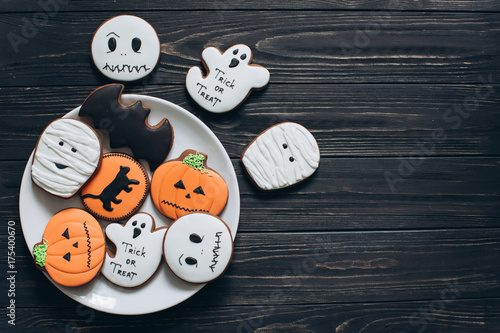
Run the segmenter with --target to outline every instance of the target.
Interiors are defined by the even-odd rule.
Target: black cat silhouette
[[[117,174],[113,181],[105,187],[99,195],[89,194],[82,195],[82,199],[90,198],[93,199],[98,199],[102,201],[104,209],[111,212],[113,209],[111,206],[111,202],[118,204],[122,202],[122,200],[116,198],[117,196],[122,190],[128,193],[133,189],[128,185],[136,185],[140,183],[138,180],[133,179],[129,179],[126,174],[130,171],[130,168],[125,166],[120,166],[120,170]]]

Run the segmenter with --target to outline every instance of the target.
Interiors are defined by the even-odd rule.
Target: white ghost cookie
[[[160,53],[160,42],[156,32],[150,24],[141,18],[130,15],[121,15],[112,18],[104,22],[96,31],[93,38],[91,46],[91,53],[94,64],[101,73],[111,79],[119,81],[133,81],[141,79],[150,74],[159,61]]]
[[[164,241],[164,256],[168,265],[175,275],[181,279],[193,283],[205,283],[213,280],[221,275],[226,269],[231,259],[233,251],[233,242],[230,230],[226,224],[219,218],[213,215],[205,213],[192,213],[183,216],[172,223],[168,229]]]
[[[186,76],[186,88],[190,95],[200,106],[209,111],[216,113],[220,113],[232,110],[242,103],[253,89],[260,89],[266,86],[270,79],[270,74],[267,69],[259,65],[251,64],[252,60],[252,53],[249,47],[243,44],[238,44],[229,48],[223,54],[219,49],[212,47],[206,48],[202,53],[202,61],[208,74],[205,77],[199,67],[191,67]]]
[[[102,274],[110,281],[115,284],[124,287],[136,287],[141,285],[148,281],[157,270],[161,261],[163,246],[163,239],[165,234],[166,228],[162,227],[155,230],[155,224],[153,219],[148,213],[138,213],[130,218],[125,225],[114,223],[107,226],[106,231],[106,235],[109,239],[116,247],[116,251],[114,254],[108,250],[106,254],[104,263],[101,270]]]
[[[275,125],[262,133],[253,141],[249,144],[241,156],[241,160],[248,174],[256,186],[263,190],[274,190],[284,188],[295,184],[302,181],[312,175],[319,166],[320,154],[319,148],[315,139],[311,133],[301,125],[290,122],[286,122]]]
[[[64,198],[68,198],[74,195],[92,176],[100,164],[102,156],[102,145],[96,132],[88,125],[78,120],[67,118],[62,118],[54,121],[47,126],[41,135],[37,144],[31,168],[31,174],[33,182],[46,191],[56,196]]]

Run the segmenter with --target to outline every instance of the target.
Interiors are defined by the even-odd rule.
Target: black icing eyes
[[[77,151],[77,149],[73,147],[72,146],[71,151],[74,153],[78,152]],[[59,146],[64,146],[64,142],[63,141],[59,141]]]
[[[194,233],[189,236],[190,241],[194,243],[201,243],[203,239],[198,235],[199,234]]]
[[[77,152],[77,149],[73,147],[72,149],[71,147],[71,151],[75,153]]]
[[[289,146],[285,143],[283,143],[282,146],[284,149],[287,149],[288,147]],[[295,160],[294,157],[290,156],[292,157],[289,157],[289,161],[292,162],[296,161]]]
[[[174,187],[180,189],[186,189],[184,184],[182,180],[179,180],[178,182],[174,184]],[[205,195],[205,194],[201,186],[199,186],[193,190],[193,193],[202,194],[200,195]],[[188,194],[187,198],[190,198],[190,195]]]
[[[289,146],[285,143],[282,145],[284,149],[287,149],[288,147]]]
[[[132,223],[132,227],[133,225],[134,227],[137,225],[137,221],[133,221]]]
[[[191,265],[197,265],[197,260],[195,258],[191,257],[187,257],[185,260],[186,264]]]
[[[141,39],[137,37],[135,37],[132,41],[132,48],[134,52],[139,53],[140,53],[139,51],[141,47],[142,43]]]
[[[242,54],[240,57],[241,60],[245,60],[247,56],[246,54]]]
[[[182,180],[179,180],[175,185],[174,183],[174,187],[182,189],[185,189],[185,187]]]
[[[146,225],[145,223],[142,223],[140,227],[143,229],[147,226]]]
[[[108,41],[108,46],[109,50],[108,54],[110,52],[114,52],[116,49],[117,44],[116,39],[117,38],[111,37]]]
[[[233,51],[233,55],[236,55],[239,51],[240,50],[236,49]]]
[[[205,195],[205,194],[201,186],[198,187],[193,190],[194,193],[202,194],[200,195]]]

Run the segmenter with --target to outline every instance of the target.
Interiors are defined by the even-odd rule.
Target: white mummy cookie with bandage
[[[265,68],[258,65],[252,64],[252,50],[246,45],[240,43],[229,48],[223,53],[218,49],[214,47],[207,47],[202,53],[202,61],[208,75],[204,75],[199,67],[191,67],[186,76],[186,88],[191,97],[202,107],[208,111],[216,113],[226,112],[235,108],[242,103],[253,90],[264,88],[268,83],[270,79],[270,72]]]
[[[213,215],[206,213],[190,213],[179,218],[170,225],[166,233],[164,241],[164,257],[169,267],[176,276],[183,280],[193,283],[205,283],[213,280],[220,276],[227,268],[231,259],[233,251],[233,241],[230,230],[226,224],[219,218]]]
[[[141,285],[148,281],[157,270],[161,261],[163,249],[163,239],[165,234],[166,228],[155,229],[155,224],[153,219],[148,213],[138,213],[130,218],[125,225],[114,223],[107,226],[106,231],[106,236],[116,247],[115,254],[108,249],[101,271],[104,276],[110,281],[115,284],[124,287],[136,287]]]
[[[100,165],[102,154],[102,146],[99,138],[96,132],[88,125],[78,120],[66,118],[62,118],[54,121],[46,127],[40,137],[36,147],[31,168],[31,174],[33,182],[41,188],[57,197],[68,198],[77,193],[80,189],[92,176]]]
[[[315,172],[319,165],[320,153],[318,145],[312,134],[304,127],[296,123],[288,122],[275,125],[262,133],[246,148],[241,157],[241,161],[243,164],[247,173],[255,185],[262,190],[272,190],[281,189],[298,183],[309,177]]]

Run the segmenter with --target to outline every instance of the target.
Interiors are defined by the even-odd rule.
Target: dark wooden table
[[[1,140],[0,159],[0,248],[2,260],[0,332],[39,332],[342,332],[498,332],[500,328],[500,2],[492,0],[257,1],[190,1],[2,0],[0,10],[0,136]],[[90,57],[90,42],[97,25],[117,14],[133,14],[144,18],[156,28],[162,44],[160,64],[149,79],[126,85],[126,92],[155,96],[176,103],[200,118],[220,139],[233,161],[241,191],[241,214],[233,261],[225,274],[186,301],[170,309],[142,316],[118,316],[89,309],[66,297],[35,268],[22,234],[18,208],[19,187],[24,167],[45,125],[79,105],[93,89],[111,82],[95,70]],[[318,140],[322,157],[318,173],[297,187],[264,194],[253,187],[243,171],[238,158],[248,143],[264,129],[281,121],[296,121],[309,129]],[[235,43],[245,43],[254,50],[254,62],[269,68],[272,80],[265,90],[252,94],[243,105],[230,113],[214,115],[200,109],[185,92],[184,77],[189,67],[200,65],[201,50],[211,45],[224,50]],[[11,284],[7,256],[10,244],[15,246],[15,282]],[[9,303],[15,300],[15,326],[8,324]]]

